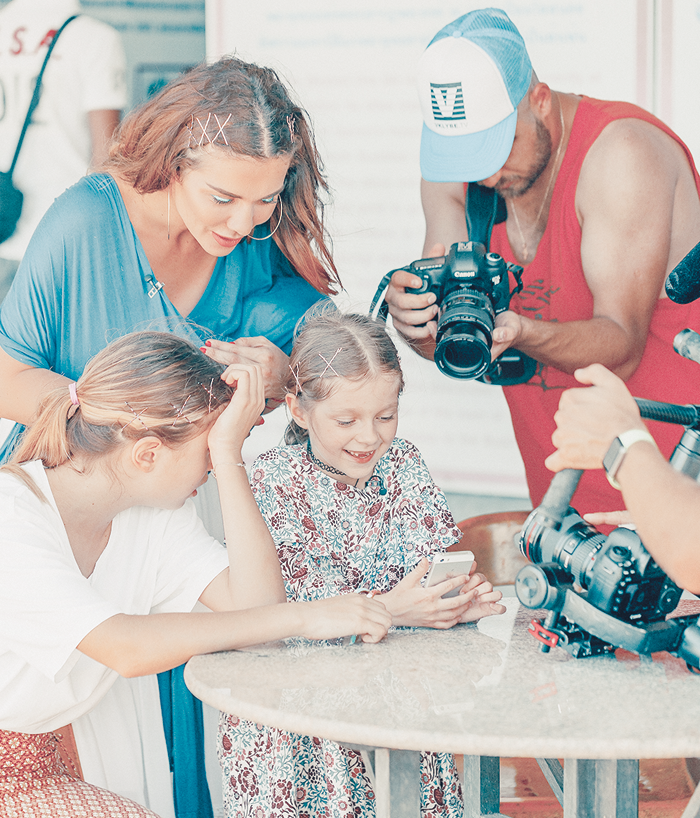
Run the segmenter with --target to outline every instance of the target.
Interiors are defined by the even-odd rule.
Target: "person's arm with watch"
[[[577,380],[588,388],[566,390],[563,394],[555,418],[557,426],[551,440],[558,449],[544,461],[553,472],[568,468],[584,469],[605,468],[609,479],[621,490],[624,503],[643,543],[659,565],[678,585],[694,593],[700,593],[700,484],[673,469],[658,449],[642,420],[635,402],[623,381],[600,364],[594,364],[574,373]],[[589,522],[615,524],[625,521],[624,513],[617,513],[585,516]]]

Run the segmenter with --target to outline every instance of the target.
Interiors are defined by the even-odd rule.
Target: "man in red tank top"
[[[511,301],[511,309],[498,316],[493,334],[493,357],[514,346],[538,361],[536,374],[525,384],[504,388],[534,505],[538,505],[552,477],[543,462],[553,451],[554,416],[563,390],[575,385],[574,370],[600,362],[624,380],[634,396],[679,403],[700,403],[700,374],[696,364],[677,355],[671,347],[675,334],[686,327],[700,329],[700,301],[683,307],[670,303],[664,292],[665,277],[700,239],[700,179],[688,149],[668,127],[640,107],[556,92],[537,80],[520,34],[504,12],[488,8],[462,16],[438,33],[420,60],[419,83],[424,119],[421,153],[421,192],[427,227],[423,256],[441,255],[454,241],[468,241],[464,210],[466,182],[497,189],[506,202],[508,219],[494,228],[490,249],[523,267],[524,290]],[[395,326],[424,357],[433,357],[438,306],[434,293],[407,294],[404,288],[420,286],[420,279],[404,270],[395,273],[386,296]],[[619,510],[623,500],[599,469],[585,472],[572,503],[580,513]],[[664,456],[669,457],[683,430],[673,424],[648,424]]]

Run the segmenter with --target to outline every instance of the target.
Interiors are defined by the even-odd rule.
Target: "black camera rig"
[[[522,530],[519,541],[520,551],[533,563],[522,568],[516,578],[515,590],[520,602],[528,608],[547,610],[545,618],[532,620],[529,632],[542,643],[541,649],[545,652],[558,645],[578,659],[611,652],[618,647],[640,654],[667,651],[683,659],[691,669],[700,669],[700,631],[697,614],[667,619],[668,614],[677,607],[682,591],[659,567],[644,547],[635,531],[618,527],[606,537],[585,521],[569,504],[583,471],[567,469],[555,475],[540,506],[531,513]],[[700,405],[683,406],[636,399],[642,418],[680,424],[686,428],[670,460],[675,469],[697,480],[700,475]],[[675,338],[674,349],[692,360],[700,350],[700,336],[690,330],[685,330]]]

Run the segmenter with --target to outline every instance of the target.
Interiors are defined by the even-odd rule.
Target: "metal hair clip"
[[[210,414],[212,410],[212,400],[214,400],[213,386],[214,378],[212,378],[208,387],[202,383],[201,385],[205,392],[209,395],[208,408],[208,414]]]
[[[205,144],[215,144],[220,136],[224,145],[229,146],[224,130],[232,117],[231,113],[227,115],[226,119],[222,121],[217,114],[209,112],[205,123],[201,119],[192,115],[187,126],[190,136],[189,147],[201,147]],[[208,129],[213,118],[218,129],[212,138],[208,133]],[[195,123],[199,126],[200,132],[199,136],[195,135]]]
[[[170,404],[176,412],[176,416],[171,425],[173,426],[182,418],[188,423],[192,423],[187,416],[184,415],[184,412],[186,405],[192,396],[190,393],[182,404],[179,410],[177,408],[175,404],[171,403]]]
[[[319,377],[324,377],[329,367],[333,373],[336,377],[340,377],[332,365],[333,362],[337,356],[342,350],[342,347],[336,350],[330,361],[329,361],[320,353],[318,353],[319,357],[326,363],[326,366],[322,372]]]
[[[210,143],[214,144],[220,134],[227,147],[229,144],[223,131],[224,127],[228,124],[233,114],[229,114],[223,124],[221,123],[217,114],[214,114],[218,128],[218,130],[213,139],[209,138]]]
[[[301,394],[303,390],[302,391],[302,386],[299,377],[299,363],[297,362],[294,369],[292,369],[291,365],[288,365],[290,370],[291,371],[297,385],[298,390],[297,394]]]
[[[187,125],[190,135],[189,147],[201,147],[206,136],[206,131],[211,118],[211,113],[209,113],[205,124],[203,124],[199,117],[191,116],[190,123]],[[195,121],[200,129],[200,134],[198,139],[196,135],[195,137],[194,129]]]
[[[287,115],[286,119],[287,123],[290,133],[290,139],[293,141],[295,137],[295,118],[291,115]]]
[[[122,430],[128,427],[132,423],[137,420],[141,423],[141,424],[146,430],[150,431],[149,428],[141,418],[141,415],[147,411],[148,407],[143,409],[137,413],[130,405],[127,401],[124,401],[125,404],[134,416],[134,418],[122,427]]]

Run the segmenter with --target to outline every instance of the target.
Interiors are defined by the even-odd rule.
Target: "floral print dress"
[[[254,463],[251,481],[254,495],[276,543],[289,600],[311,600],[360,591],[388,591],[416,566],[422,557],[444,550],[461,538],[441,490],[434,484],[418,450],[411,443],[396,438],[378,463],[373,476],[363,490],[330,478],[310,460],[303,445],[279,447],[264,454]],[[301,736],[222,714],[219,729],[219,755],[224,777],[224,798],[227,818],[345,818],[375,815],[373,790],[360,753],[324,739]],[[452,754],[424,752],[421,757],[421,810],[423,818],[463,815],[461,790]]]

